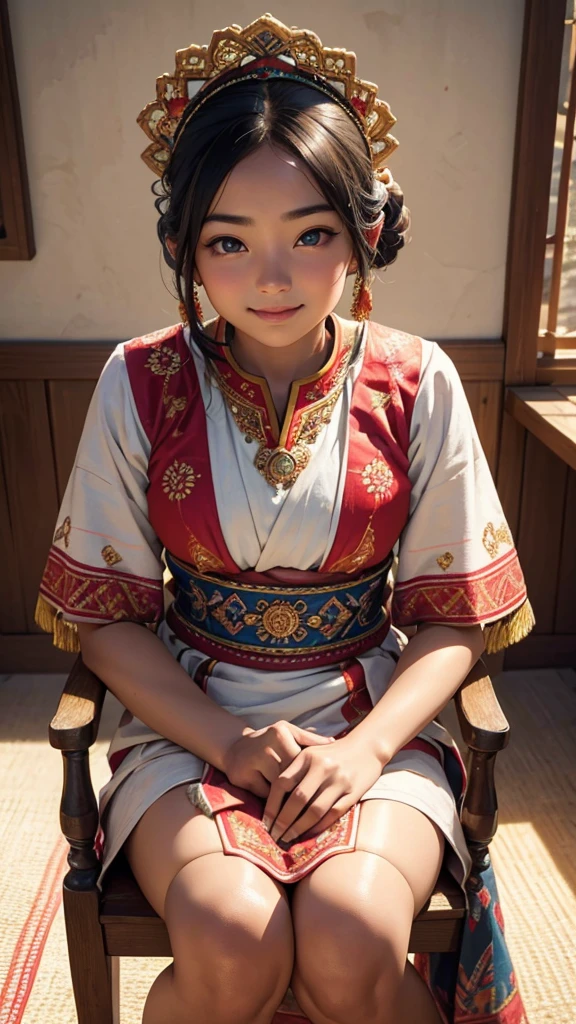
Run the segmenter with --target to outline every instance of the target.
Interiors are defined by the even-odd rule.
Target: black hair
[[[365,279],[371,267],[382,268],[393,262],[402,246],[411,219],[397,182],[388,187],[388,201],[375,179],[366,144],[356,123],[340,105],[313,87],[287,79],[251,80],[238,81],[204,100],[202,105],[198,96],[185,108],[175,135],[173,151],[162,178],[152,186],[159,217],[157,228],[166,261],[174,272],[177,292],[186,309],[193,339],[205,353],[213,355],[215,346],[196,315],[193,298],[194,258],[203,223],[218,189],[235,165],[266,142],[303,160],[328,202],[334,207],[350,234],[359,271]],[[385,221],[376,250],[369,246],[363,233],[377,220],[383,209]],[[176,243],[175,259],[167,247],[168,238]],[[188,121],[187,117],[196,105],[200,107]]]

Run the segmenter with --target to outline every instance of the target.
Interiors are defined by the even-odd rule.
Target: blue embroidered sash
[[[360,653],[381,642],[390,625],[387,607],[390,590],[387,581],[391,558],[363,577],[339,583],[317,586],[259,585],[232,578],[203,575],[167,553],[166,560],[174,579],[175,599],[167,614],[168,623],[179,637],[207,654],[241,664],[256,662],[260,667],[289,668],[305,663],[328,664]]]

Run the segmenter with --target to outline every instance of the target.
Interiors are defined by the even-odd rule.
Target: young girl
[[[178,51],[176,74],[158,79],[158,98],[138,118],[153,140],[144,159],[163,174],[157,200],[160,241],[176,281],[185,322],[116,347],[96,387],[41,587],[38,616],[64,648],[76,648],[126,708],[110,750],[112,777],[101,793],[104,873],[122,848],[142,890],[167,927],[175,960],[154,982],[145,1005],[144,1024],[270,1024],[290,987],[292,1019],[322,1024],[435,1024],[449,1015],[406,958],[412,923],[433,890],[443,863],[465,890],[471,867],[448,765],[454,766],[454,741],[436,719],[482,653],[522,638],[533,622],[518,560],[456,370],[438,345],[368,321],[370,272],[395,260],[409,223],[401,191],[382,163],[397,144],[387,132],[395,120],[372,86],[356,78],[354,54],[323,48],[318,38],[265,17],[249,26],[215,33],[210,45]],[[333,314],[349,274],[358,275],[351,320]],[[204,323],[196,287],[203,286],[219,316]],[[507,972],[505,1000],[522,1020],[521,1002]],[[164,610],[164,561],[171,573],[171,600]],[[484,1020],[499,1021],[501,990]],[[409,642],[397,627],[418,627]]]

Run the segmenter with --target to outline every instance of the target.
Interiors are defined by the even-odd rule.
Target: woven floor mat
[[[576,721],[576,673],[566,670],[507,672],[496,681],[499,698],[513,728],[512,746],[498,757],[497,776],[501,823],[492,849],[512,957],[531,1024],[574,1024],[576,1000],[576,810],[574,725]],[[47,727],[62,687],[63,677],[21,675],[0,679],[0,859],[0,992],[0,1024],[75,1024],[76,1018],[68,968],[65,933],[59,890],[66,850],[57,825],[61,783],[61,758],[47,743]],[[153,979],[169,960],[122,959],[121,982],[121,1024],[140,1024],[143,1005]],[[90,758],[96,792],[109,775],[104,754],[119,714],[117,701],[107,696],[99,738]],[[452,706],[443,713],[443,719],[459,738]]]

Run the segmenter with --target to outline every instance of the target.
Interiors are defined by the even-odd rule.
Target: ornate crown
[[[269,14],[265,14],[244,28],[236,25],[214,32],[208,46],[193,45],[177,51],[174,75],[165,73],[156,80],[157,99],[147,104],[136,119],[152,142],[142,154],[143,161],[158,175],[162,175],[170,156],[175,132],[183,112],[190,101],[202,88],[207,87],[207,99],[216,89],[215,77],[222,76],[222,89],[243,76],[256,78],[281,77],[304,81],[334,98],[322,84],[327,82],[343,97],[342,106],[355,121],[364,136],[371,155],[375,176],[384,182],[387,177],[386,161],[399,144],[388,130],[397,122],[386,102],[377,98],[378,86],[356,77],[356,56],[354,52],[324,47],[316,33],[287,27]],[[190,116],[199,108],[197,104]]]

